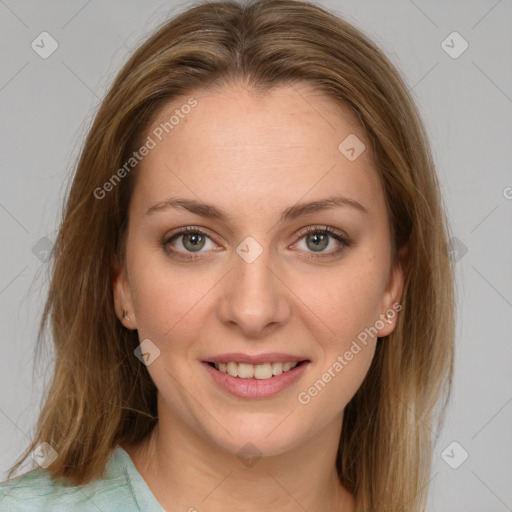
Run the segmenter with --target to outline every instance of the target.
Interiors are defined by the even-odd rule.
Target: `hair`
[[[40,442],[49,442],[59,456],[46,470],[51,476],[79,485],[101,476],[115,445],[142,443],[157,423],[156,388],[147,370],[132,353],[139,343],[138,333],[123,327],[116,314],[112,290],[113,261],[125,262],[128,209],[136,172],[129,173],[100,200],[93,193],[129,159],[148,126],[164,105],[181,95],[240,82],[255,90],[265,92],[282,85],[307,85],[355,113],[373,146],[376,170],[382,182],[391,228],[394,265],[399,247],[410,246],[401,302],[402,309],[393,332],[379,342],[365,380],[346,407],[336,461],[340,482],[356,497],[357,511],[425,511],[434,444],[433,429],[442,425],[451,388],[455,331],[453,264],[449,254],[449,227],[426,131],[404,81],[388,58],[367,36],[346,21],[315,4],[297,0],[259,0],[240,3],[231,0],[197,3],[166,21],[132,54],[113,82],[96,115],[81,150],[63,209],[61,224],[51,256],[50,284],[37,339],[39,346],[50,325],[55,351],[55,368],[37,423],[33,442],[9,472],[9,478]]]

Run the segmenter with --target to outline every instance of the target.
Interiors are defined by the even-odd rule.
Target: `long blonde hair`
[[[372,365],[360,389],[346,407],[336,466],[343,485],[356,496],[357,511],[424,512],[432,459],[432,431],[441,424],[452,380],[454,332],[454,299],[453,264],[449,256],[449,231],[427,135],[406,86],[391,62],[364,34],[342,19],[312,3],[295,0],[262,0],[239,4],[234,1],[200,2],[166,22],[132,55],[117,76],[100,107],[83,146],[62,215],[62,222],[52,254],[50,287],[39,330],[38,346],[50,324],[55,350],[55,366],[51,384],[38,420],[34,441],[9,472],[10,477],[40,442],[49,442],[59,456],[46,470],[51,476],[80,485],[100,476],[116,444],[137,444],[146,438],[157,422],[156,388],[146,369],[132,353],[139,343],[137,332],[124,328],[115,314],[112,287],[112,263],[117,256],[124,263],[128,208],[136,170],[128,174],[101,199],[94,194],[129,158],[145,130],[164,103],[198,88],[219,87],[234,80],[242,80],[254,89],[265,91],[282,84],[306,83],[355,112],[374,146],[377,168],[383,184],[392,231],[395,263],[398,249],[409,243],[409,261],[401,303],[402,307],[395,330],[378,344]]]

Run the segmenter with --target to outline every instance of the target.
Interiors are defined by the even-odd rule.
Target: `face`
[[[371,154],[371,144],[349,111],[305,86],[282,86],[264,95],[255,95],[239,84],[214,92],[199,92],[177,99],[162,109],[148,134],[154,143],[137,168],[137,180],[130,203],[125,268],[118,268],[114,284],[116,310],[129,312],[124,325],[137,331],[149,358],[147,368],[159,392],[159,416],[190,429],[201,438],[234,453],[249,441],[266,455],[283,453],[335,423],[340,427],[343,410],[366,376],[378,339],[394,330],[403,280],[401,267],[392,267],[389,223],[382,189]],[[279,375],[282,362],[300,363]],[[162,132],[161,126],[175,114],[172,128]],[[197,102],[193,108],[184,107],[191,96]],[[236,378],[222,370],[241,373]],[[208,362],[226,363],[215,368]]]

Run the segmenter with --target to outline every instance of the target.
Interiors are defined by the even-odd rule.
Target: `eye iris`
[[[201,234],[195,233],[193,234],[187,234],[183,235],[183,243],[184,247],[188,250],[195,251],[202,249],[205,243],[204,237]],[[192,246],[191,247],[187,245],[187,242],[191,242]]]
[[[327,248],[328,242],[328,235],[324,234],[321,234],[316,233],[312,234],[308,234],[307,237],[306,242],[308,245],[311,240],[314,244],[313,248],[312,246],[311,248],[315,251],[319,251],[325,249],[326,246]]]

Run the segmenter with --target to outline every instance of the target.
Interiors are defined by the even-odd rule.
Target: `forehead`
[[[230,85],[214,91],[197,91],[174,99],[161,108],[144,137],[151,137],[156,145],[139,164],[136,192],[142,202],[159,199],[178,190],[196,198],[228,201],[236,196],[243,202],[244,198],[254,206],[269,203],[273,201],[290,203],[306,196],[310,201],[331,192],[338,192],[351,197],[358,201],[377,206],[383,195],[371,152],[371,144],[356,117],[351,111],[334,100],[306,86],[294,85],[283,85],[265,93],[255,93],[242,85]],[[355,153],[346,153],[347,148],[362,152],[355,159],[349,158]]]

